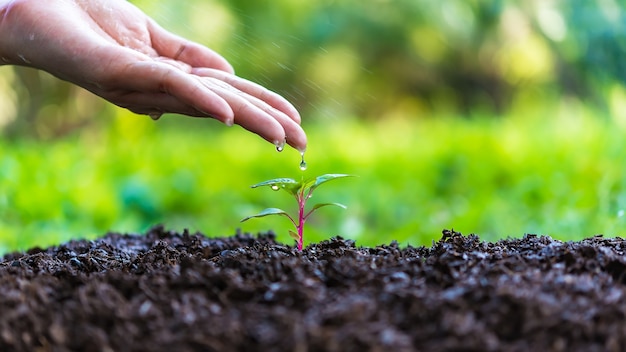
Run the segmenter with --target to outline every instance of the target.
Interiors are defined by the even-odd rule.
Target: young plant
[[[305,222],[313,212],[322,207],[330,205],[336,206],[346,209],[345,205],[338,203],[321,203],[315,204],[307,213],[305,210],[306,202],[312,195],[314,190],[322,184],[335,179],[353,176],[344,174],[326,174],[299,182],[290,178],[279,178],[266,181],[250,186],[253,188],[268,186],[274,191],[283,190],[294,196],[298,204],[298,213],[297,220],[285,211],[277,208],[268,208],[255,215],[247,217],[241,220],[243,222],[253,218],[263,217],[271,215],[278,215],[287,217],[292,223],[298,232],[289,231],[290,235],[297,241],[297,246],[298,250],[302,250],[303,244],[303,230]]]

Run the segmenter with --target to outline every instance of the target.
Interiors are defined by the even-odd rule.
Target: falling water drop
[[[271,185],[271,186],[270,188],[275,191],[277,191],[281,188],[277,185]]]
[[[307,168],[307,164],[304,159],[304,152],[301,152],[301,161],[299,166],[302,171],[306,170]]]

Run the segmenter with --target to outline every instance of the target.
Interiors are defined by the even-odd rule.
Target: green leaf
[[[310,192],[312,193],[314,189],[318,187],[322,184],[335,179],[347,177],[354,177],[353,175],[343,174],[324,174],[326,175],[322,175],[315,178],[313,183],[309,186],[311,191]],[[309,181],[307,181],[308,185]]]
[[[314,205],[311,210],[312,211],[325,206],[329,206],[331,205],[340,207],[344,209],[348,209],[346,208],[348,207],[343,204],[334,202],[329,202],[331,203],[319,203]]]
[[[330,202],[332,203],[321,203],[315,204],[307,214],[306,217],[307,217],[312,213],[318,209],[325,206],[336,206],[340,207],[344,209],[346,209],[348,208],[344,205],[340,203]]]
[[[251,188],[255,188],[264,186],[268,186],[274,190],[282,189],[293,195],[296,195],[298,190],[301,186],[301,183],[293,179],[289,178],[276,178],[278,179],[273,179],[261,182],[251,186]]]
[[[290,184],[288,185],[300,183],[295,180],[290,178],[275,178],[277,179],[273,179],[261,182],[251,186],[251,188],[255,188],[263,186],[267,186],[278,185],[280,186]]]
[[[292,217],[286,212],[278,208],[267,208],[255,215],[249,216],[241,220],[241,222],[247,221],[248,220],[252,218],[258,218],[273,215],[278,215],[288,217],[295,226],[295,223]]]

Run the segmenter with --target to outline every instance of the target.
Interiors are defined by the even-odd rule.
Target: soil
[[[337,238],[312,245],[301,252],[277,242],[271,233],[255,236],[239,233],[232,237],[208,239],[200,234],[175,233],[158,226],[144,235],[109,234],[96,241],[73,241],[56,247],[6,255],[0,263],[0,351],[273,351],[532,351],[626,351],[626,265],[624,240],[595,237],[575,242],[559,242],[548,237],[532,235],[490,243],[446,229],[441,239],[430,247],[401,247],[394,243],[373,248],[357,247],[353,241]]]

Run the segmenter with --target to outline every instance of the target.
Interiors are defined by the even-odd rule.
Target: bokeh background
[[[521,0],[513,1],[399,0],[276,0],[271,2],[235,0],[142,1],[131,1],[169,30],[213,48],[230,60],[239,75],[264,85],[290,99],[301,112],[310,142],[306,157],[309,167],[304,173],[299,170],[300,155],[292,149],[277,153],[273,146],[237,127],[227,128],[215,121],[167,115],[157,122],[124,110],[42,72],[18,67],[0,67],[0,253],[59,243],[76,238],[94,238],[110,231],[139,233],[158,223],[179,231],[185,228],[212,236],[231,236],[238,228],[253,233],[273,229],[281,241],[291,243],[285,218],[262,218],[242,223],[238,220],[268,207],[296,210],[288,194],[248,186],[274,177],[308,177],[326,173],[349,173],[360,177],[331,182],[317,190],[312,202],[334,201],[346,204],[348,209],[323,208],[308,221],[305,235],[307,243],[338,235],[356,240],[358,245],[374,245],[394,241],[414,245],[430,244],[446,228],[476,234],[489,241],[536,232],[567,240],[602,234],[615,237],[625,233],[626,187],[626,20],[623,0]]]

